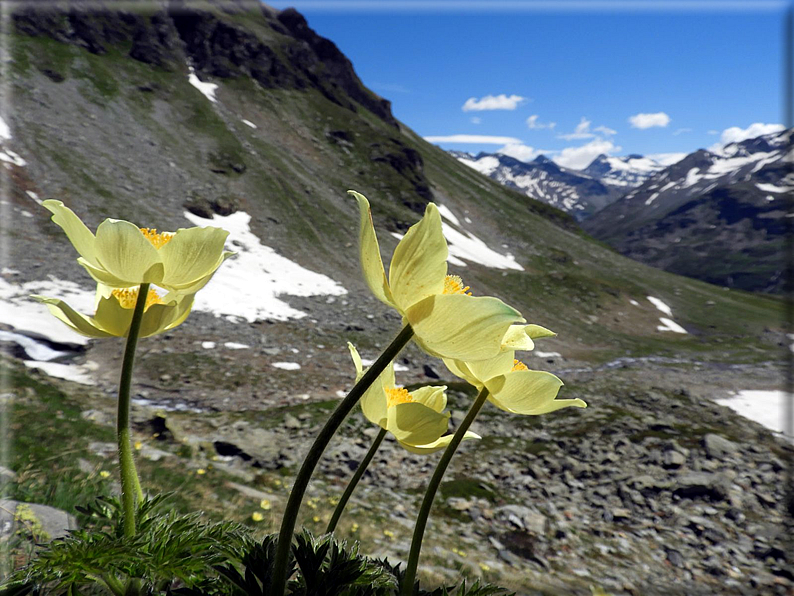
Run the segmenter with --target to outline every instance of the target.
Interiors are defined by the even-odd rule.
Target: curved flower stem
[[[365,392],[413,336],[413,329],[407,323],[397,336],[355,385],[330,416],[309,450],[297,475],[288,500],[283,517],[278,539],[270,593],[274,596],[284,595],[287,581],[287,568],[294,529],[302,500],[312,474],[324,451],[336,431]]]
[[[414,596],[414,585],[424,532],[435,496],[448,466],[463,438],[485,402],[489,394],[487,389],[483,387],[460,426],[456,431],[453,438],[440,459],[428,485],[415,525],[406,571],[401,588],[401,596]]]
[[[121,485],[124,535],[130,537],[134,535],[136,526],[135,517],[135,499],[143,500],[143,496],[135,465],[131,442],[130,421],[130,390],[135,352],[149,288],[149,283],[140,285],[139,291],[127,338],[121,373],[118,396],[117,429],[117,435],[121,474]]]
[[[388,430],[382,428],[376,437],[367,453],[358,466],[355,472],[338,503],[326,529],[326,533],[332,533],[335,529],[348,501],[352,495],[357,485],[384,439]]]

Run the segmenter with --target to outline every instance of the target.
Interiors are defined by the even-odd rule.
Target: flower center
[[[154,228],[139,228],[143,234],[151,243],[156,249],[159,249],[170,241],[174,237],[174,233],[166,232],[159,232]]]
[[[402,387],[386,388],[387,403],[387,407],[392,407],[398,404],[405,403],[410,403],[414,400],[406,389]]]
[[[116,289],[112,290],[112,295],[116,297],[121,307],[127,309],[132,309],[135,307],[138,297],[139,291],[139,287],[133,287],[135,288]],[[155,304],[164,304],[159,295],[155,290],[150,288],[147,297],[144,310]]]
[[[461,277],[456,275],[446,275],[444,282],[444,287],[443,294],[462,294],[471,296],[471,292],[469,292],[469,286],[464,286]]]
[[[527,366],[522,362],[516,359],[515,358],[513,362],[513,366],[510,372],[514,371],[529,370]]]

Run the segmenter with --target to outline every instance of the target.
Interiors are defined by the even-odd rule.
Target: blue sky
[[[686,153],[747,134],[740,132],[755,124],[751,132],[766,132],[772,124],[782,123],[783,16],[787,5],[782,2],[586,2],[421,2],[303,2],[269,2],[277,8],[296,7],[318,33],[333,40],[350,59],[364,84],[391,101],[394,115],[418,133],[444,147],[474,152],[499,150],[529,160],[541,152],[570,167],[582,167],[601,151],[612,155]]]

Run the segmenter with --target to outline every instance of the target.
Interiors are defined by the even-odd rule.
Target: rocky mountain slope
[[[188,321],[172,332],[142,341],[136,365],[134,407],[146,486],[180,491],[179,507],[197,505],[215,514],[250,521],[246,501],[272,493],[274,520],[308,439],[354,378],[345,343],[352,340],[369,359],[399,330],[400,317],[372,298],[360,277],[356,245],[358,214],[345,191],[353,187],[370,197],[385,257],[431,199],[439,204],[450,249],[450,267],[477,294],[497,295],[559,335],[525,356],[528,365],[557,373],[566,381],[565,394],[591,403],[583,415],[522,419],[491,412],[484,417],[478,456],[457,463],[426,550],[426,577],[439,583],[459,568],[532,594],[529,585],[552,585],[556,593],[586,593],[592,583],[619,593],[649,594],[647,569],[653,568],[655,585],[684,585],[707,594],[716,583],[737,594],[749,580],[762,591],[787,588],[781,537],[768,526],[783,521],[782,468],[760,460],[772,450],[784,460],[788,448],[768,431],[709,401],[741,389],[772,389],[778,381],[782,300],[718,288],[635,263],[583,234],[570,216],[480,175],[392,118],[388,102],[366,89],[336,45],[313,32],[300,13],[246,3],[162,3],[84,11],[76,3],[17,9],[10,20],[8,80],[14,109],[2,115],[0,156],[5,194],[0,219],[9,257],[0,274],[0,335],[14,416],[13,497],[54,502],[66,492],[58,478],[94,488],[112,436],[112,415],[122,346],[113,340],[91,341],[72,335],[27,298],[33,293],[61,296],[88,313],[93,305],[92,283],[75,262],[76,253],[39,203],[46,198],[62,199],[93,228],[109,216],[164,230],[214,224],[230,230],[229,248],[237,253],[200,294]],[[404,559],[418,494],[434,461],[387,448],[366,484],[383,499],[353,498],[359,536],[368,552]],[[366,442],[362,417],[354,415],[319,476],[306,524],[320,524],[328,508],[321,491],[339,492]],[[459,420],[470,397],[437,362],[411,346],[398,359],[402,383],[412,385],[444,380],[453,390],[453,421]],[[715,433],[735,444],[720,460],[708,454]],[[366,530],[368,521],[393,520],[389,535]],[[449,550],[449,535],[466,537],[457,553]],[[54,459],[52,443],[75,447]],[[628,481],[622,472],[655,478]],[[731,495],[743,491],[754,496],[731,501]],[[708,550],[723,562],[698,557]]]
[[[586,230],[630,257],[666,270],[726,286],[750,290],[781,291],[783,281],[783,251],[785,228],[785,193],[794,188],[794,182],[791,178],[791,130],[729,144],[719,153],[700,150],[654,176],[583,224]]]
[[[584,220],[621,197],[627,189],[639,186],[654,173],[664,168],[651,159],[636,155],[621,157],[599,156],[584,170],[574,170],[560,166],[542,154],[529,163],[500,153],[491,154],[482,152],[476,155],[458,151],[448,152],[466,165],[509,187],[572,215],[578,221]]]

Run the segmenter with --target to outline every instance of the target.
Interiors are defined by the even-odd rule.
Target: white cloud
[[[529,129],[552,129],[556,126],[556,122],[542,123],[538,121],[539,116],[536,114],[528,117],[526,123]]]
[[[665,127],[670,123],[671,119],[665,112],[658,112],[656,113],[640,113],[630,116],[628,120],[633,128],[645,129],[653,127]]]
[[[707,131],[707,134],[711,135],[715,135],[719,134],[719,131],[715,130],[712,129],[712,130]]]
[[[499,96],[488,95],[480,99],[472,97],[467,100],[462,107],[463,112],[474,111],[497,110],[515,110],[519,105],[528,99],[518,95],[512,95],[508,96],[504,94],[497,95]]]
[[[423,138],[430,143],[472,143],[508,145],[513,144],[522,144],[521,140],[513,137],[497,136],[483,135],[457,134],[456,135],[438,136],[427,136]]]
[[[520,161],[529,162],[540,155],[554,153],[554,151],[536,149],[530,146],[519,143],[514,144],[508,144],[497,150],[496,153],[512,157]]]
[[[673,136],[677,136],[681,134],[688,133],[692,132],[694,130],[691,128],[686,127],[684,128],[680,128],[673,132]]]
[[[586,167],[600,154],[609,154],[613,152],[620,151],[621,147],[617,146],[609,140],[599,139],[595,139],[584,145],[577,147],[569,147],[562,150],[553,160],[559,165],[573,169],[582,169]]]
[[[476,116],[471,118],[471,122],[476,125],[480,124],[482,121],[482,119]]]
[[[592,122],[583,116],[580,121],[580,122],[576,127],[574,133],[563,134],[557,135],[557,137],[566,140],[584,139],[589,138],[594,138],[596,135],[590,131],[590,126]]]
[[[608,127],[602,125],[597,127],[593,130],[596,132],[599,132],[606,136],[609,136],[617,134],[617,131]]]
[[[743,129],[739,127],[731,127],[722,131],[720,140],[723,145],[777,132],[784,130],[786,128],[781,124],[754,123]]]

